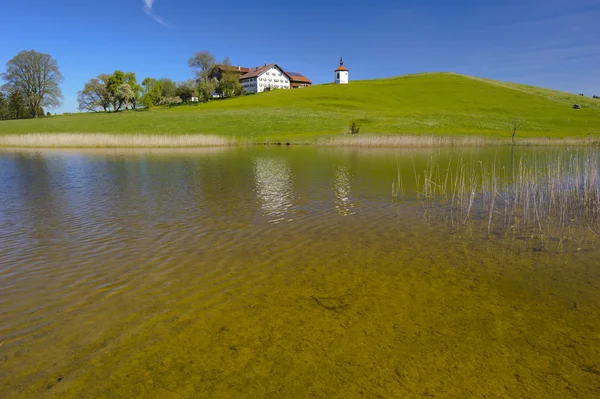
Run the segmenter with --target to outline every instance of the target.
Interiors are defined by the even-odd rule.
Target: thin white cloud
[[[143,0],[144,2],[144,11],[146,14],[157,22],[164,26],[168,27],[169,26],[164,20],[154,13],[153,8],[153,6],[155,2],[155,0]]]

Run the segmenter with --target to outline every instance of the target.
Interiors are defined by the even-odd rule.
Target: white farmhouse
[[[290,89],[290,85],[291,77],[281,68],[276,64],[265,64],[264,66],[255,68],[249,68],[249,71],[240,77],[240,83],[242,86],[244,92],[260,93],[266,90],[277,89]]]
[[[335,73],[335,84],[348,84],[349,80],[349,71],[343,64],[343,58],[341,58],[340,61],[340,66],[334,71]]]

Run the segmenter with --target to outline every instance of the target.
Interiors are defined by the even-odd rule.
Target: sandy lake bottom
[[[414,172],[424,169],[431,155],[510,163],[515,149],[381,150],[261,147],[194,150],[0,151],[0,396],[10,398],[391,398],[600,398],[600,250],[595,245],[531,247],[500,235],[458,234],[443,218],[423,217],[415,192]],[[518,149],[518,159],[550,158],[569,149]],[[392,184],[400,169],[406,174],[402,195],[392,195]]]

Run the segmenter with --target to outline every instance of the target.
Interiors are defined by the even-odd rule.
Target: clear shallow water
[[[424,219],[415,200],[410,171],[424,169],[431,154],[508,162],[516,156],[555,157],[557,149],[511,149],[379,150],[297,148],[252,148],[168,151],[109,150],[0,152],[0,397],[274,397],[516,397],[597,398],[600,394],[600,251],[518,251],[501,240],[457,235],[442,221]],[[406,170],[405,196],[395,199],[390,190],[398,169]]]

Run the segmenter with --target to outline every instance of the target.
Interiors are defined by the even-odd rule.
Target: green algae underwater
[[[473,212],[466,230],[448,221],[448,204],[427,202],[439,192],[424,199],[424,179],[439,183],[430,171],[432,156],[444,166],[453,158],[509,166],[514,159],[543,161],[576,156],[598,163],[599,153],[595,150],[528,148],[430,149],[358,149],[255,147],[188,150],[110,150],[2,151],[0,155],[0,395],[9,398],[99,397],[106,398],[242,398],[246,397],[295,398],[430,398],[596,398],[600,396],[600,254],[591,231],[582,246],[573,228],[563,244],[539,245],[532,235],[489,234],[487,212]]]

